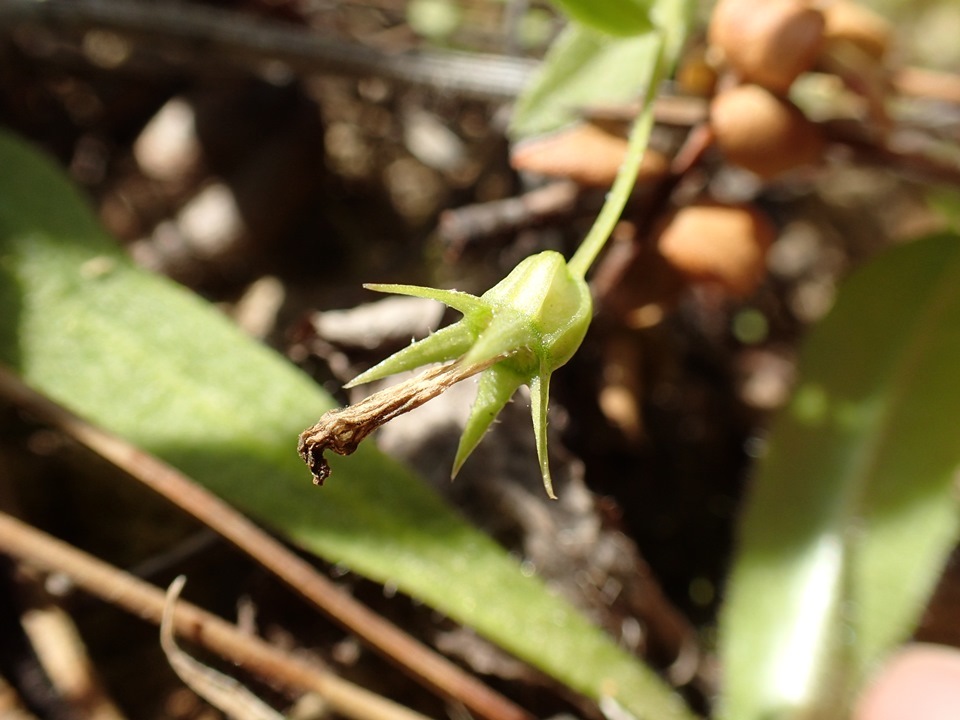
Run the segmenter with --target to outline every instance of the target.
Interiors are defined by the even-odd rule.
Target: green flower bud
[[[553,251],[546,251],[525,259],[503,280],[480,297],[461,292],[405,285],[366,285],[369,289],[438,300],[463,313],[462,320],[398,352],[351,381],[348,386],[355,386],[430,363],[456,360],[468,376],[471,367],[482,368],[477,397],[461,438],[453,468],[454,476],[482,438],[492,422],[519,387],[524,384],[530,387],[533,422],[540,467],[548,496],[554,498],[547,454],[547,416],[550,374],[570,359],[584,338],[591,319],[592,304],[588,287],[583,278],[570,271],[562,255]]]
[[[588,287],[582,278],[571,273],[562,255],[551,250],[525,259],[503,280],[480,298],[491,307],[492,318],[463,360],[467,363],[477,362],[503,354],[510,353],[505,359],[483,372],[480,379],[477,399],[462,434],[453,469],[455,474],[479,442],[494,419],[521,384],[529,385],[534,430],[540,467],[547,494],[554,498],[547,451],[547,425],[550,375],[571,358],[583,340],[591,320],[592,304]]]

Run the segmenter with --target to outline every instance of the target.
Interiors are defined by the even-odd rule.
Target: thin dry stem
[[[168,586],[160,627],[160,642],[167,659],[177,676],[198,695],[230,717],[240,720],[283,720],[283,716],[232,677],[226,675],[198,661],[178,647],[175,638],[174,615],[186,578],[181,574]]]
[[[58,695],[81,715],[89,720],[122,720],[125,716],[109,696],[100,680],[82,639],[71,617],[42,590],[39,582],[30,577],[26,586],[29,607],[22,614],[21,623],[39,660]]]
[[[499,720],[530,720],[527,712],[357,601],[318,572],[308,563],[223,501],[169,465],[120,438],[89,423],[25,385],[14,373],[0,365],[0,394],[38,418],[61,430],[171,501],[223,536],[334,620],[416,680],[446,697],[461,703],[478,716]]]
[[[583,210],[580,189],[574,181],[560,180],[519,195],[445,210],[440,216],[438,230],[441,237],[448,249],[448,259],[454,260],[470,245],[483,239],[511,233],[530,227],[560,220]]]
[[[383,720],[426,720],[423,716],[344,680],[331,673],[290,658],[261,640],[248,635],[229,623],[187,602],[178,602],[172,614],[172,624],[178,634],[261,676],[274,679],[289,688],[311,690],[323,696],[337,712],[351,718]],[[154,624],[160,625],[166,600],[163,591],[38,530],[5,513],[0,512],[0,551],[45,572],[66,575],[80,588]]]
[[[245,13],[192,3],[131,0],[5,0],[0,5],[0,27],[15,27],[16,23],[27,21],[55,31],[98,29],[107,30],[132,40],[138,48],[164,49],[167,55],[209,66],[210,59],[261,68],[268,64],[283,63],[284,68],[304,73],[332,73],[358,77],[373,76],[396,80],[406,84],[436,88],[483,100],[500,101],[513,98],[527,85],[537,61],[489,54],[423,50],[415,52],[392,53],[322,34],[308,28],[272,21]]]

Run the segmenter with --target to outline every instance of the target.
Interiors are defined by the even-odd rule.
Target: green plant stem
[[[642,108],[633,126],[626,155],[604,204],[594,224],[568,264],[569,272],[583,278],[605,245],[622,213],[633,189],[654,126],[654,104],[662,77],[664,65],[664,40],[661,35],[655,60],[644,95]]]

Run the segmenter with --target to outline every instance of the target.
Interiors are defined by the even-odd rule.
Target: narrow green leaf
[[[960,532],[954,486],[960,467],[960,381],[960,237],[943,234],[890,250],[846,282],[830,315],[811,332],[802,357],[799,383],[792,403],[777,420],[749,502],[722,625],[721,648],[727,683],[722,716],[738,720],[841,717],[867,674],[886,653],[909,635]]]
[[[271,351],[250,340],[211,307],[175,284],[134,268],[102,232],[82,200],[55,166],[26,146],[0,132],[0,302],[0,360],[16,368],[28,383],[85,417],[170,462],[251,515],[311,551],[379,581],[395,583],[398,588],[466,624],[563,683],[591,697],[611,696],[638,717],[681,720],[692,715],[665,685],[535,578],[524,577],[517,563],[489,538],[470,527],[410,472],[366,445],[348,459],[330,458],[337,476],[321,490],[314,488],[295,450],[298,433],[333,403],[313,382]]]

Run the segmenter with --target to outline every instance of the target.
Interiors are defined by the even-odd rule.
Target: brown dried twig
[[[261,676],[275,679],[287,688],[317,691],[339,713],[352,718],[386,720],[426,720],[423,716],[344,680],[329,672],[291,658],[258,638],[250,636],[224,620],[189,603],[180,601],[172,612],[172,625],[180,636],[216,652],[223,657]],[[80,588],[154,624],[161,624],[166,596],[163,591],[0,511],[0,551],[45,572],[66,575]]]
[[[851,152],[854,160],[862,164],[883,167],[919,181],[960,186],[960,163],[953,159],[937,157],[931,150],[930,143],[920,137],[914,137],[908,144],[903,137],[879,140],[873,137],[858,124],[840,121],[821,123],[821,127],[828,140],[847,147]]]
[[[0,394],[43,421],[59,429],[173,502],[227,539],[334,620],[412,677],[443,696],[457,701],[479,716],[499,720],[529,720],[530,714],[403,631],[398,627],[360,603],[243,515],[171,466],[120,438],[84,420],[24,384],[13,372],[0,366]]]
[[[373,76],[396,80],[406,84],[425,86],[484,100],[502,101],[515,97],[529,81],[538,62],[529,59],[486,54],[434,50],[391,53],[315,32],[307,28],[204,5],[183,2],[128,0],[5,0],[0,5],[0,26],[14,27],[19,21],[40,24],[50,29],[75,30],[101,29],[135,40],[144,40],[150,49],[158,47],[176,51],[176,57],[206,64],[213,58],[230,61],[249,67],[279,61],[295,72],[343,74],[356,77]]]
[[[478,240],[516,232],[527,228],[560,220],[573,214],[580,209],[581,190],[576,183],[566,180],[561,180],[516,196],[449,209],[442,212],[439,219],[438,233],[449,250],[450,259],[454,260],[470,245]],[[590,207],[591,212],[597,207]]]
[[[81,635],[69,614],[44,590],[36,577],[25,576],[17,581],[22,608],[19,620],[56,695],[67,705],[92,720],[124,720],[124,715],[111,697],[101,681]],[[0,716],[7,718],[1,710]]]
[[[160,627],[160,643],[169,664],[180,679],[197,694],[229,717],[247,720],[283,720],[283,716],[236,680],[196,660],[178,646],[175,639],[175,610],[187,578],[181,574],[168,586]]]

